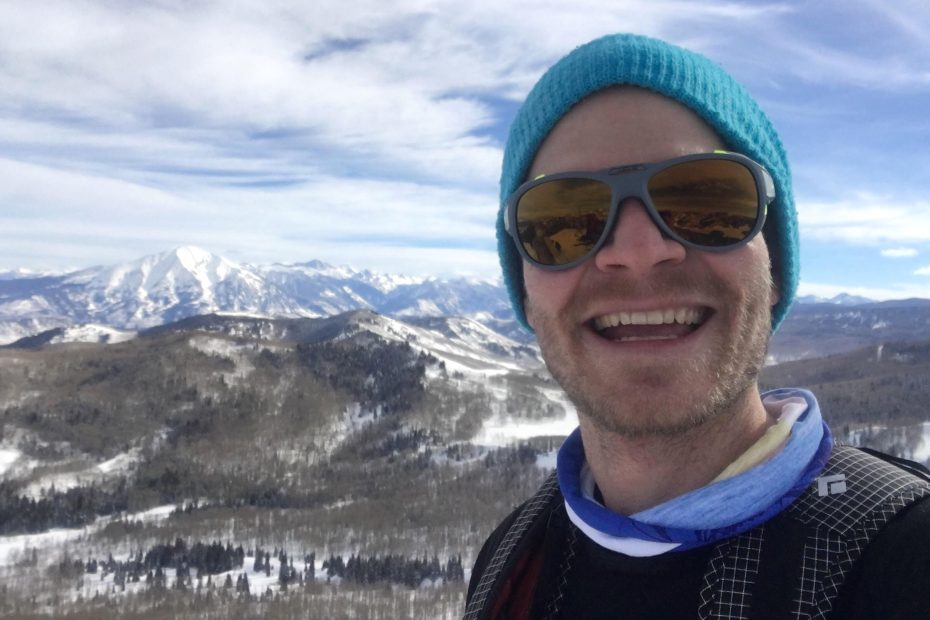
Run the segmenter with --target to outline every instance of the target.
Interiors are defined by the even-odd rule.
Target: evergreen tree
[[[164,589],[166,586],[166,577],[163,570],[161,566],[158,566],[155,572],[153,582],[153,586],[157,589]]]
[[[236,589],[240,594],[248,596],[250,593],[250,585],[247,573],[243,572],[240,577],[240,579],[237,583],[237,587]]]
[[[286,590],[288,586],[289,581],[288,577],[287,564],[283,561],[279,561],[278,582],[281,590]]]
[[[303,577],[304,581],[315,581],[315,553],[310,553],[312,554],[305,555],[305,565],[303,573]]]

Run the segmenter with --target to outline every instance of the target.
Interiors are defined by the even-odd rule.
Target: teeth
[[[663,311],[658,310],[648,312],[646,318],[647,324],[652,325],[659,325],[663,324]]]
[[[628,337],[620,338],[619,341],[624,342],[642,341],[653,340],[667,340],[676,339],[676,336],[657,336],[653,337]]]
[[[621,312],[597,317],[594,322],[597,329],[601,330],[620,325],[656,325],[677,323],[691,325],[701,323],[702,312],[696,308],[670,308],[668,309],[656,310],[645,312]]]

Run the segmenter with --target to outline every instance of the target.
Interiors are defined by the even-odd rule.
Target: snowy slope
[[[50,339],[49,343],[54,344],[70,342],[103,343],[114,344],[127,341],[135,337],[135,332],[120,330],[101,325],[89,324],[84,324],[65,328],[61,330],[60,334]]]
[[[194,330],[240,338],[299,343],[315,343],[329,340],[364,339],[373,336],[395,342],[406,342],[414,348],[432,355],[449,366],[448,371],[459,370],[493,374],[542,368],[542,361],[537,347],[516,341],[500,334],[471,319],[460,317],[431,317],[403,320],[380,315],[370,310],[356,310],[325,318],[279,319],[241,315],[216,314],[193,317],[148,330],[143,334],[154,335],[167,331],[181,331]]]
[[[19,317],[15,315],[5,317],[0,313],[0,345],[16,342],[21,339],[68,326],[72,323],[65,317]]]

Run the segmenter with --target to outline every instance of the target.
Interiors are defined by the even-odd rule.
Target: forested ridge
[[[491,384],[448,372],[443,363],[405,343],[374,338],[365,333],[330,341],[295,343],[195,331],[167,330],[117,345],[69,345],[0,352],[1,445],[14,445],[37,465],[0,483],[0,535],[46,532],[53,528],[93,527],[93,534],[59,548],[23,550],[16,566],[1,568],[22,590],[7,591],[0,613],[23,613],[42,600],[72,603],[75,615],[101,604],[119,617],[143,617],[155,596],[161,609],[182,595],[201,605],[212,587],[211,605],[248,605],[249,615],[279,604],[296,609],[397,609],[398,594],[373,595],[366,588],[430,588],[407,603],[459,611],[465,568],[495,521],[534,489],[546,472],[535,464],[536,455],[555,449],[553,439],[495,449],[478,448],[468,441],[494,408],[526,417],[546,403],[527,386],[550,387],[546,379],[513,374],[513,393],[527,396],[516,400],[491,396]],[[79,475],[121,458],[132,462],[86,484],[61,488],[42,483]],[[163,559],[181,540],[189,554],[183,562]],[[160,519],[146,518],[147,511],[168,504],[180,508]],[[492,389],[507,393],[511,378],[496,377]],[[233,583],[227,597],[226,578],[206,580],[222,569]],[[212,549],[212,561],[200,552]]]
[[[815,393],[825,419],[840,440],[851,439],[896,455],[910,458],[924,436],[919,424],[930,421],[930,342],[891,342],[837,355],[782,364],[765,368],[762,374],[762,389],[787,386],[804,387]]]

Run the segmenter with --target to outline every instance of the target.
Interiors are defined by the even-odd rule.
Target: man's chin
[[[580,417],[587,418],[593,427],[599,431],[630,438],[664,438],[681,437],[736,412],[753,383],[752,373],[731,382],[708,383],[707,377],[684,372],[680,367],[672,375],[659,369],[639,369],[625,374],[624,382],[611,385],[596,385],[590,381],[581,389],[573,389],[565,383],[567,396],[575,405]]]
[[[602,407],[588,403],[575,403],[578,410],[579,417],[588,420],[593,427],[600,432],[619,436],[627,439],[668,438],[683,437],[704,425],[718,413],[710,408],[695,408],[693,402],[687,407],[682,407],[681,403],[665,403],[653,402],[637,407]]]

